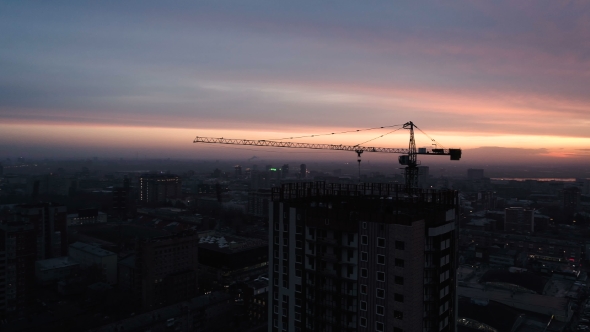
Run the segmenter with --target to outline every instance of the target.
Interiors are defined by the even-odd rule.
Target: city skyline
[[[367,5],[353,2],[323,3],[301,1],[289,4],[263,1],[239,2],[211,2],[163,4],[145,1],[124,3],[0,3],[1,42],[7,46],[0,50],[0,155],[38,158],[55,156],[144,157],[219,157],[225,155],[260,155],[264,150],[227,149],[191,144],[195,136],[268,139],[400,124],[411,120],[447,147],[464,148],[464,161],[468,161],[470,151],[497,162],[587,162],[590,158],[590,139],[587,88],[589,81],[590,4],[583,2],[517,2],[427,4],[375,2]],[[300,139],[305,142],[357,144],[389,131],[385,130],[345,136]],[[368,143],[375,146],[406,147],[408,132],[400,132]],[[430,145],[428,138],[417,136],[418,145]]]

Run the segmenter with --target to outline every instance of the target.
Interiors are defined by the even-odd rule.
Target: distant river
[[[577,180],[574,178],[491,178],[491,180],[500,181],[538,181],[547,182],[551,181],[566,182],[574,182]]]

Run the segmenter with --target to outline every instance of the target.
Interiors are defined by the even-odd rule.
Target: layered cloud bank
[[[95,149],[99,155],[116,156],[127,151],[141,150],[153,155],[188,156],[196,150],[191,137],[203,132],[215,136],[272,139],[272,133],[299,135],[396,124],[412,120],[443,144],[468,149],[488,146],[527,149],[546,158],[589,159],[590,140],[590,6],[589,2],[518,1],[480,3],[465,1],[450,5],[405,3],[340,1],[331,3],[299,1],[288,4],[274,1],[211,1],[166,3],[142,1],[86,3],[54,2],[50,4],[18,2],[0,4],[0,96],[0,154],[22,153],[40,157]],[[380,146],[404,146],[406,136],[394,135],[373,143]],[[332,139],[343,144],[356,144],[371,136],[367,134]],[[40,149],[39,136],[47,147]],[[426,137],[421,144],[431,144]]]

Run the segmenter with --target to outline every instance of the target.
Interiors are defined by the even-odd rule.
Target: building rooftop
[[[91,245],[86,243],[80,242],[76,242],[72,244],[71,243],[70,248],[74,248],[99,257],[105,257],[113,255],[117,255],[111,251],[105,250],[95,245]]]
[[[58,268],[70,267],[79,265],[80,264],[69,257],[65,256],[66,257],[60,257],[43,260],[36,261],[36,263],[40,270],[50,270]]]
[[[508,270],[488,270],[480,279],[480,283],[488,283],[509,284],[518,286],[532,291],[538,294],[542,294],[548,281],[547,279],[536,275],[535,273],[527,271],[512,272]]]
[[[482,323],[495,329],[498,331],[513,331],[514,327],[519,324],[522,319],[523,314],[520,313],[506,305],[494,301],[484,300],[471,300],[466,298],[462,298],[458,302],[459,319],[466,318],[470,320]]]
[[[233,236],[223,235],[207,235],[209,236],[200,237],[199,242],[199,247],[211,250],[230,253],[268,245],[267,241],[261,239],[253,238],[246,238]]]
[[[469,287],[463,287],[461,286],[456,289],[459,297],[467,297],[473,299],[487,299],[511,305],[517,305],[526,307],[530,307],[529,311],[536,312],[551,312],[555,313],[560,312],[564,312],[568,310],[570,301],[566,298],[560,298],[537,294],[517,292],[511,292],[506,290],[494,289],[484,289]]]
[[[476,219],[471,219],[471,221],[466,225],[477,226],[484,226],[495,220],[491,219],[483,218],[478,218]]]

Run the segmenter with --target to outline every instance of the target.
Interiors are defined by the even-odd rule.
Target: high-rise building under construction
[[[269,331],[391,331],[396,332],[425,331],[456,331],[456,283],[458,195],[456,191],[406,190],[404,186],[391,184],[332,185],[321,183],[292,183],[273,189],[269,221],[269,233],[272,243],[269,247]]]

